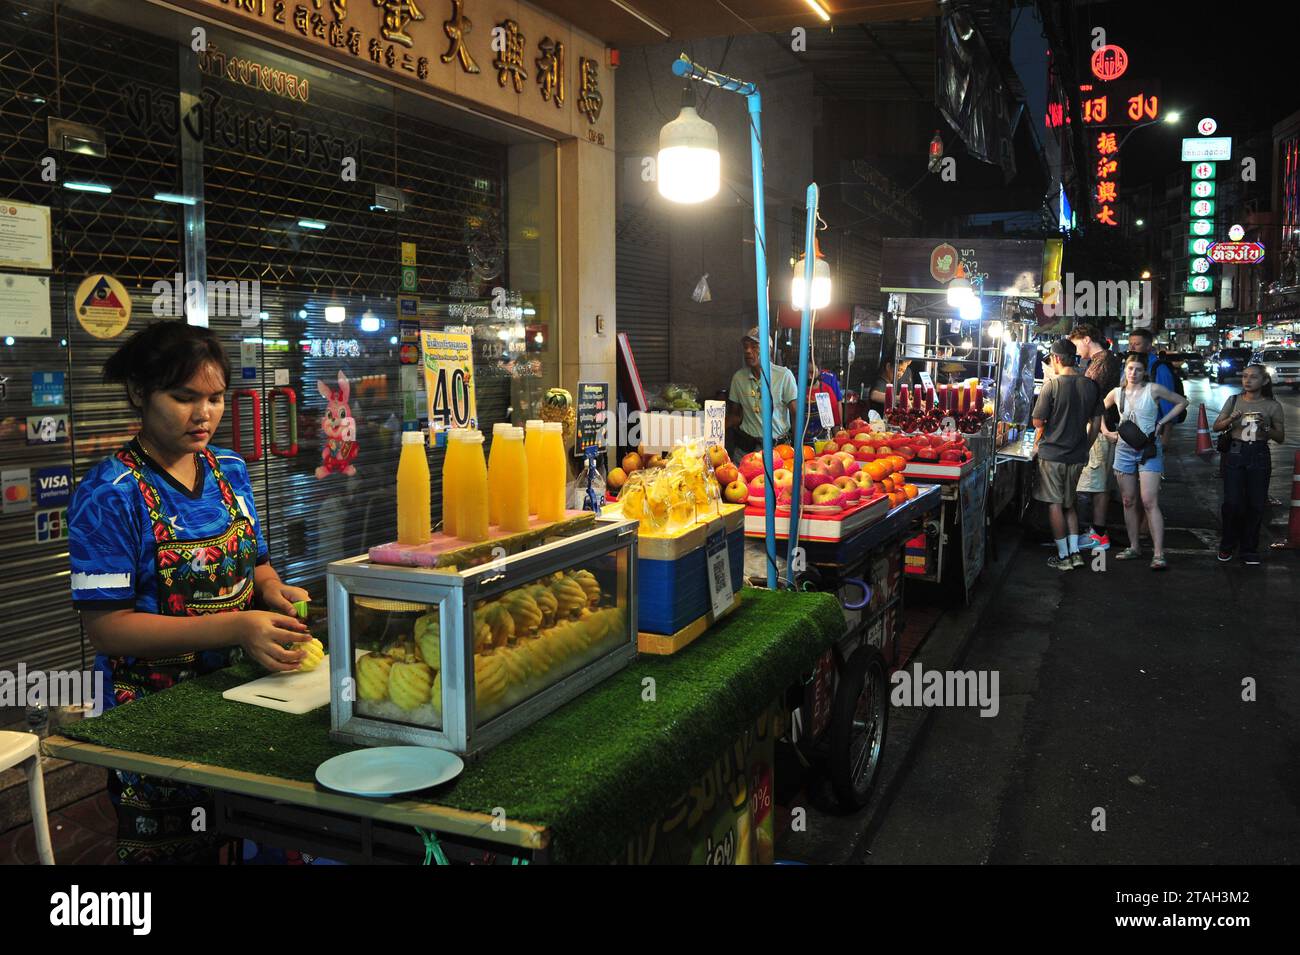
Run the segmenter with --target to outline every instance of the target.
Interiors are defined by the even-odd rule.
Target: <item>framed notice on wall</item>
[[[36,205],[0,198],[0,268],[12,268],[46,270],[52,269],[51,217],[49,207]]]

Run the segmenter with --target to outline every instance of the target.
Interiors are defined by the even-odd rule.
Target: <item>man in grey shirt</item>
[[[1090,450],[1100,431],[1102,408],[1100,392],[1095,382],[1078,374],[1075,369],[1076,347],[1067,337],[1054,342],[1051,351],[1051,365],[1055,376],[1044,385],[1033,411],[1033,424],[1040,434],[1035,443],[1039,474],[1037,499],[1048,503],[1052,529],[1058,553],[1047,562],[1055,569],[1066,571],[1085,565],[1078,546],[1078,516],[1074,505],[1078,483],[1089,458]]]

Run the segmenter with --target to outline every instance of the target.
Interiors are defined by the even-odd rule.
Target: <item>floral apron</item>
[[[172,616],[191,616],[246,610],[253,606],[257,541],[253,525],[238,509],[235,496],[211,451],[206,449],[197,456],[211,471],[231,520],[223,534],[200,540],[177,540],[170,521],[160,511],[162,499],[138,453],[129,445],[115,455],[133,476],[148,510],[155,545],[159,613]],[[172,784],[162,779],[119,771],[109,772],[109,791],[118,814],[118,857],[123,864],[215,864],[221,840],[211,834],[214,822],[211,792],[200,787]],[[223,649],[148,660],[121,658],[111,659],[115,704],[122,705],[166,689],[192,677],[220,670],[234,662],[237,650]]]

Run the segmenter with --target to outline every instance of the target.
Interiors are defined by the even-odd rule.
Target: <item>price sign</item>
[[[706,400],[704,404],[705,425],[704,430],[704,437],[707,444],[715,444],[721,446],[725,443],[726,407],[726,401]]]
[[[706,544],[706,552],[709,569],[710,592],[713,618],[718,619],[731,608],[734,598],[732,583],[728,540],[725,526],[721,526],[709,535]]]
[[[824,392],[818,392],[815,396],[820,423],[824,429],[830,429],[834,427],[834,418],[830,395]]]
[[[576,400],[576,426],[575,455],[583,458],[588,448],[599,448],[605,444],[609,402],[609,383],[579,382]]]
[[[446,428],[478,428],[477,420],[471,335],[425,330],[421,332],[421,345],[430,423]]]

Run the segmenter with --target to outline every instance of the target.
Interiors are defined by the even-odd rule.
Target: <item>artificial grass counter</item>
[[[642,656],[630,666],[468,764],[462,775],[427,801],[461,810],[487,814],[502,806],[511,818],[546,826],[552,833],[552,857],[559,862],[606,862],[616,857],[639,827],[654,820],[845,630],[839,603],[829,595],[745,589],[740,607],[701,639],[673,657]],[[249,663],[198,679],[66,728],[67,737],[112,748],[310,783],[320,762],[356,747],[330,741],[328,706],[301,716],[223,700],[221,692],[258,676],[261,668]],[[656,701],[643,702],[643,678],[655,679]]]

